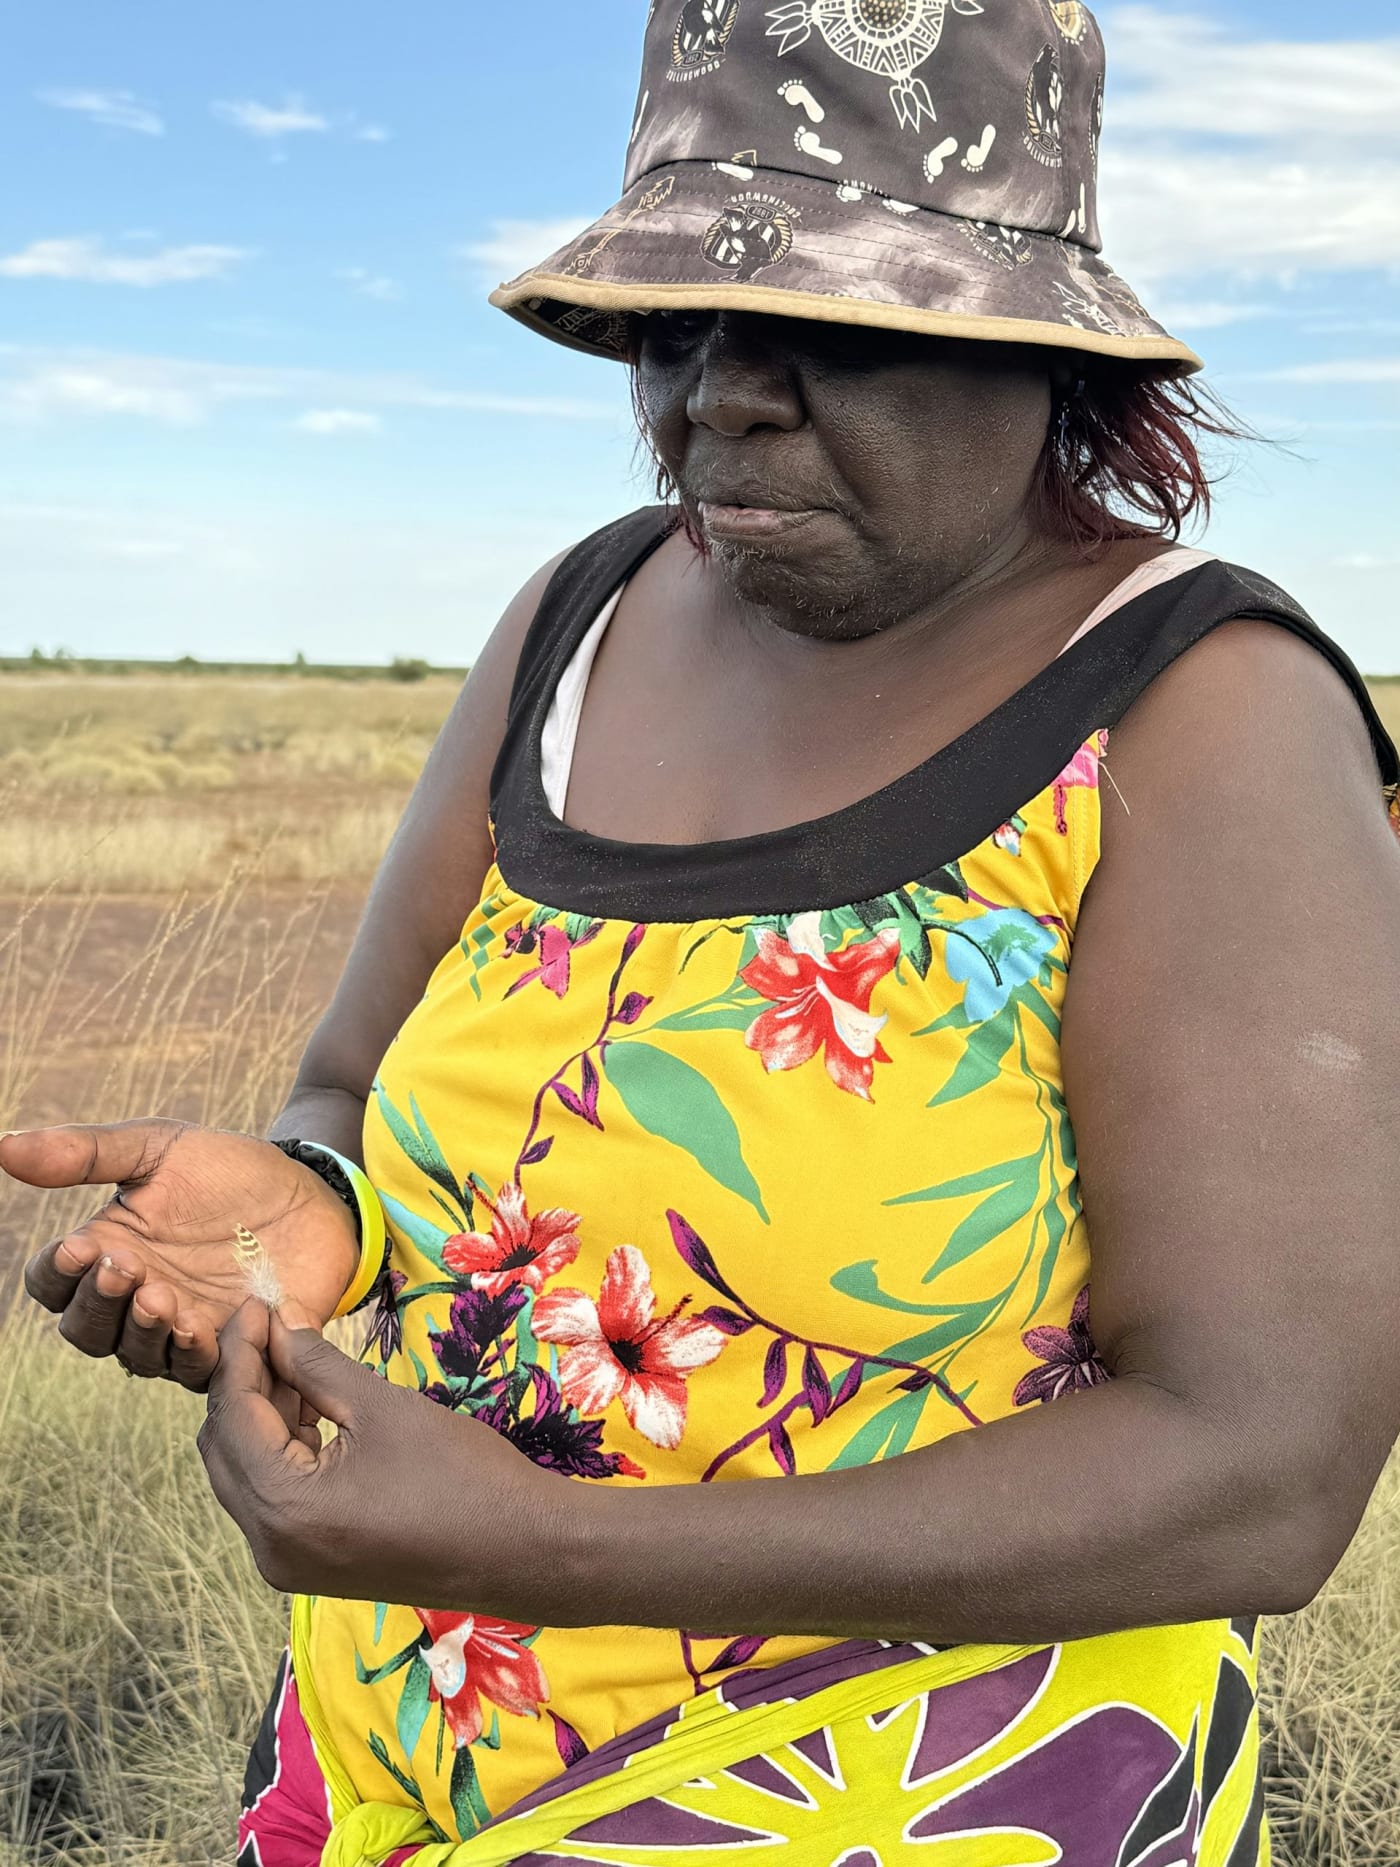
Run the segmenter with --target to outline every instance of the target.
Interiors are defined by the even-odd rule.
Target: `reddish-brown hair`
[[[1075,381],[1058,392],[1032,496],[1034,514],[1045,530],[1092,550],[1116,538],[1145,534],[1177,539],[1191,520],[1209,518],[1214,479],[1202,460],[1203,440],[1238,441],[1259,438],[1239,422],[1208,388],[1115,359],[1083,355],[1078,360]]]

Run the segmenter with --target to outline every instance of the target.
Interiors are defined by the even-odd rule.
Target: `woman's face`
[[[677,488],[689,523],[740,596],[795,633],[854,636],[889,626],[931,602],[1016,542],[1046,435],[1051,402],[1047,364],[1029,347],[947,340],[760,314],[705,312],[653,313],[641,320],[636,367],[640,408],[656,454]]]

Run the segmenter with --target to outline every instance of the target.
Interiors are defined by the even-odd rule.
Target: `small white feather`
[[[264,1304],[270,1310],[277,1310],[283,1302],[283,1294],[278,1276],[270,1259],[264,1251],[253,1261],[246,1265],[244,1273],[247,1294]]]

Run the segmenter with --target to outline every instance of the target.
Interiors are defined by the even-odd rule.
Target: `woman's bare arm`
[[[436,965],[457,939],[492,859],[489,820],[489,779],[504,733],[508,704],[521,645],[559,558],[543,566],[511,602],[475,665],[432,751],[377,874],[337,989],[303,1054],[288,1102],[271,1129],[271,1137],[318,1140],[359,1160],[364,1108],[379,1062],[424,989]]]

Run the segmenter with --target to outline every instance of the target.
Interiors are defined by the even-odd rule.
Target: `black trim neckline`
[[[491,783],[499,871],[511,890],[543,904],[603,919],[672,923],[789,913],[866,901],[939,871],[964,856],[1052,784],[1096,729],[1113,727],[1159,672],[1219,624],[1243,616],[1275,621],[1317,647],[1351,686],[1367,720],[1384,784],[1400,783],[1400,759],[1354,664],[1280,588],[1251,572],[1213,559],[1131,599],[963,733],[906,773],[833,813],[774,830],[700,844],[627,843],[569,826],[554,814],[544,791],[540,750],[557,682],[603,606],[669,536],[675,521],[665,508],[647,508],[602,529],[575,549],[555,570],[521,651],[506,734]]]

